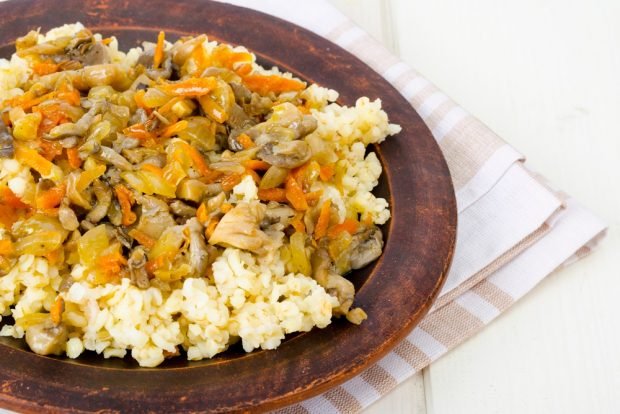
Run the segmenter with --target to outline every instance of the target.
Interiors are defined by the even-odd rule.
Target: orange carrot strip
[[[242,133],[237,137],[237,141],[242,145],[244,149],[248,149],[257,146],[254,142],[251,137],[244,133]]]
[[[269,92],[273,92],[277,94],[290,91],[300,91],[307,87],[305,83],[295,79],[291,79],[276,75],[266,75],[252,74],[244,76],[243,80],[246,86],[252,91],[264,95],[268,94]]]
[[[21,209],[28,209],[31,207],[22,201],[19,197],[13,193],[11,189],[7,187],[0,187],[0,203],[12,208]]]
[[[246,169],[245,174],[251,176],[253,180],[257,185],[260,184],[260,180],[261,180],[260,176],[254,170],[247,168]]]
[[[331,227],[328,232],[328,237],[332,238],[336,237],[344,231],[346,231],[352,235],[357,231],[359,224],[356,220],[350,219],[345,219],[344,222]]]
[[[147,107],[144,101],[145,90],[138,90],[134,95],[134,100],[137,106],[143,109],[147,108]]]
[[[50,209],[59,206],[65,194],[66,188],[65,184],[63,184],[53,187],[36,197],[36,205],[37,209]]]
[[[205,235],[208,240],[212,235],[219,222],[218,218],[212,217],[209,221],[206,227],[205,231]]]
[[[62,321],[62,314],[64,310],[64,301],[62,297],[58,296],[57,297],[54,303],[50,309],[50,314],[52,321],[55,325],[59,325]]]
[[[330,218],[331,200],[328,199],[323,203],[321,207],[319,216],[314,231],[314,238],[317,240],[323,237],[327,234],[327,229],[329,225]]]
[[[315,201],[319,199],[322,196],[323,192],[322,190],[317,190],[319,191],[316,191],[305,194],[306,200],[309,202]]]
[[[252,65],[249,63],[242,63],[244,64],[240,64],[235,70],[235,72],[241,76],[245,76],[250,74],[252,70]]]
[[[232,210],[233,206],[229,203],[223,203],[220,208],[220,210],[224,213],[226,213]]]
[[[188,125],[188,121],[184,120],[182,120],[170,125],[164,129],[161,135],[161,137],[165,138],[169,138],[173,136],[186,129]]]
[[[38,75],[41,76],[57,72],[60,66],[50,61],[45,61],[43,62],[39,62],[34,64],[33,68],[33,72]]]
[[[209,218],[206,205],[205,203],[201,203],[201,204],[196,211],[196,216],[199,222],[204,225],[208,220]]]
[[[45,179],[51,175],[54,165],[54,164],[42,156],[36,151],[25,146],[21,145],[15,145],[15,158],[19,161],[27,165],[41,174]]]
[[[198,171],[204,176],[209,176],[211,172],[205,161],[203,157],[197,149],[183,141],[179,141],[179,143],[188,153],[194,165]]]
[[[74,148],[67,148],[66,152],[67,154],[67,158],[70,166],[75,169],[80,168],[82,164],[82,160],[79,156],[78,148],[76,147],[72,147]]]
[[[286,194],[286,190],[279,188],[272,188],[268,189],[258,189],[258,198],[263,201],[274,201],[283,203],[287,202]]]
[[[60,247],[60,248],[53,250],[45,255],[50,265],[55,265],[61,262],[64,256],[64,251],[63,247]]]
[[[158,35],[157,42],[154,54],[153,65],[153,66],[156,70],[159,67],[163,60],[164,56],[164,49],[165,33],[161,30]]]
[[[233,187],[240,183],[243,177],[243,174],[232,174],[225,176],[221,181],[222,187],[224,191],[229,191],[233,189]]]
[[[163,170],[155,165],[147,163],[145,164],[143,164],[140,168],[143,170],[151,172],[161,177],[163,177]]]
[[[289,174],[286,180],[285,188],[286,192],[286,198],[290,203],[296,210],[308,210],[308,204],[304,193],[301,187],[292,175]]]
[[[132,193],[122,184],[119,184],[114,187],[114,190],[120,205],[122,214],[122,223],[124,226],[128,226],[132,224],[136,221],[137,217],[135,213],[131,209],[132,205],[134,201]]]
[[[302,219],[304,214],[300,212],[295,215],[290,224],[292,225],[296,232],[305,233],[305,225]]]
[[[156,242],[157,241],[145,233],[137,229],[133,229],[127,233],[140,244],[148,249],[151,249],[155,244]]]
[[[101,256],[97,259],[97,264],[99,269],[106,273],[110,273],[114,274],[120,272],[122,265],[126,265],[127,261],[124,257],[120,252],[117,251],[110,254],[105,255]]]
[[[260,160],[247,160],[243,162],[243,164],[246,168],[253,170],[264,171],[268,170],[271,166],[270,164],[264,161]]]
[[[159,114],[164,115],[169,111],[170,111],[173,106],[177,103],[183,100],[183,97],[178,96],[171,99],[163,105],[158,109]]]
[[[146,129],[145,125],[140,123],[141,124],[135,124],[128,127],[123,130],[123,133],[128,136],[141,140],[155,139],[155,135],[151,132]]]
[[[158,86],[163,92],[172,95],[194,97],[202,96],[208,94],[216,87],[217,83],[216,79],[212,77],[208,77],[204,78],[191,78],[174,83],[169,83]]]
[[[3,239],[5,240],[0,240],[0,255],[2,256],[6,256],[11,255],[14,251],[13,244],[11,240],[9,239]]]
[[[335,173],[335,169],[333,164],[328,164],[320,167],[320,171],[319,176],[322,181],[326,182],[330,181],[333,177]]]

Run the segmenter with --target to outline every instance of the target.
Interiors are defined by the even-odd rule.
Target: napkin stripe
[[[501,311],[505,310],[515,302],[514,298],[491,282],[486,279],[483,279],[470,290],[481,297]]]
[[[421,367],[429,365],[431,363],[432,359],[426,354],[417,347],[410,342],[409,339],[406,339],[403,341],[393,349],[393,352],[413,367]]]
[[[368,369],[359,376],[364,379],[367,383],[372,385],[382,396],[398,385],[398,383],[394,377],[384,368],[377,364]]]
[[[362,407],[357,398],[356,398],[350,393],[341,386],[338,386],[322,394],[338,411],[343,412],[355,412],[360,411]]]

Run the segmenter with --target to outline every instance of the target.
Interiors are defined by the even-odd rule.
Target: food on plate
[[[170,44],[162,31],[155,41],[122,53],[115,38],[94,34],[78,23],[55,28],[44,34],[34,30],[16,40],[16,51],[9,60],[0,59],[0,314],[5,318],[0,335],[24,339],[34,353],[77,357],[88,349],[109,358],[130,355],[142,366],[153,367],[182,352],[191,360],[211,358],[239,341],[245,351],[276,348],[288,333],[326,327],[334,317],[342,316],[359,325],[367,316],[362,309],[354,307],[355,288],[345,275],[378,259],[384,244],[380,226],[391,217],[387,201],[372,194],[382,170],[378,157],[366,148],[401,130],[389,121],[379,102],[360,97],[352,108],[336,104],[338,92],[304,82],[275,68],[263,69],[247,49],[209,41],[206,35],[182,38]]]

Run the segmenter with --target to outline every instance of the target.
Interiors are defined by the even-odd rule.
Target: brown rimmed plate
[[[15,0],[0,3],[0,57],[11,56],[14,39],[39,26],[44,30],[77,20],[99,33],[117,35],[124,51],[144,40],[153,41],[160,30],[165,30],[168,39],[175,39],[182,35],[206,33],[210,38],[249,47],[266,66],[276,65],[306,80],[338,90],[341,103],[351,105],[357,97],[380,98],[391,121],[402,126],[402,132],[375,149],[385,169],[376,193],[390,200],[392,218],[383,229],[387,239],[383,255],[377,262],[351,276],[357,288],[356,305],[364,308],[370,317],[359,327],[338,319],[328,327],[287,338],[277,350],[245,354],[235,348],[209,361],[188,362],[181,358],[173,359],[154,369],[140,368],[128,358],[121,360],[106,360],[96,355],[85,355],[76,360],[39,356],[29,352],[21,342],[6,338],[0,339],[0,406],[26,412],[58,411],[161,412],[266,410],[281,407],[318,394],[352,377],[384,355],[412,330],[429,309],[445,278],[453,253],[456,229],[455,199],[449,172],[438,146],[422,120],[402,96],[368,66],[341,48],[298,26],[252,10],[204,0]]]

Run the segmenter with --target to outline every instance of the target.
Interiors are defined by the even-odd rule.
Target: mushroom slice
[[[354,235],[353,240],[351,244],[352,248],[350,252],[350,263],[352,269],[359,269],[367,265],[378,258],[381,255],[383,246],[383,237],[381,232],[378,228],[373,226],[373,227],[365,230]]]
[[[141,205],[141,213],[137,228],[140,231],[155,239],[159,239],[164,230],[168,228],[176,225],[175,221],[170,213],[167,203],[153,196],[142,195],[137,198],[138,203]]]
[[[42,355],[48,355],[52,354],[56,355],[60,355],[64,352],[64,348],[67,340],[67,328],[62,324],[57,326],[50,320],[44,322],[30,327],[26,329],[25,339],[31,350],[36,353]]]
[[[257,157],[270,164],[278,167],[291,169],[302,165],[308,161],[312,155],[310,147],[305,141],[295,140],[297,141],[290,141],[280,142],[276,144],[270,143],[263,145],[257,154]]]
[[[204,275],[207,269],[209,257],[207,247],[203,235],[203,228],[195,217],[188,220],[186,224],[189,231],[189,237],[190,241],[189,248],[189,260],[193,270],[194,276],[200,277]]]
[[[217,244],[225,246],[230,246],[254,252],[260,252],[264,246],[270,242],[269,237],[260,229],[259,225],[265,216],[266,206],[258,202],[247,203],[242,201],[235,207],[223,216],[209,239],[209,243],[213,245]]]

